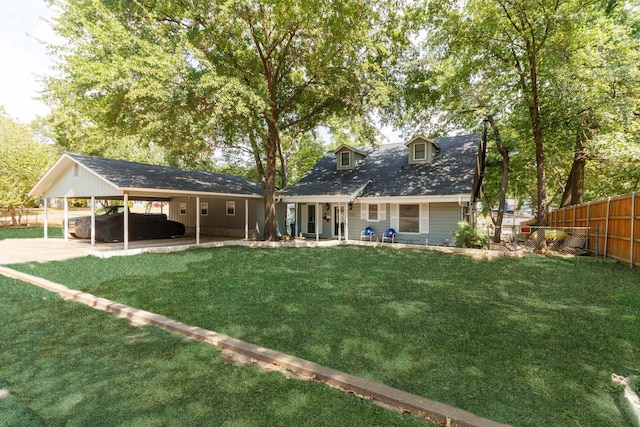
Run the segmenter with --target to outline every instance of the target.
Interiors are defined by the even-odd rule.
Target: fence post
[[[609,225],[610,207],[611,197],[608,197],[607,201],[607,205],[605,223],[605,236],[604,251],[603,255],[606,259],[607,255],[608,245]]]
[[[590,226],[590,210],[591,202],[588,202],[587,207],[586,219],[587,235],[587,249],[589,249]],[[597,251],[597,242],[596,244],[596,253]]]
[[[634,269],[635,255],[635,250],[634,252],[635,246],[635,206],[636,192],[632,192],[630,221],[631,219],[631,233],[630,231],[631,236],[630,259],[630,267]]]
[[[574,205],[573,208],[573,228],[577,227],[576,226],[576,215],[577,211],[576,209],[577,205]]]

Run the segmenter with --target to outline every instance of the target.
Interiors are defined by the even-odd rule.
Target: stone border
[[[98,250],[89,250],[86,254],[101,258],[107,258],[115,256],[127,256],[145,253],[167,253],[184,251],[189,249],[212,248],[231,246],[238,246],[256,248],[290,248],[313,247],[331,247],[348,245],[378,247],[387,247],[395,249],[409,249],[442,252],[452,254],[460,254],[470,256],[475,260],[491,260],[499,258],[521,258],[527,254],[522,251],[511,252],[495,250],[434,246],[393,243],[369,242],[353,240],[346,241],[328,240],[315,241],[316,240],[302,240],[271,242],[261,241],[232,240],[202,243],[198,245],[194,243],[181,245],[140,248],[125,250],[102,251]]]
[[[219,333],[177,322],[167,317],[131,307],[87,293],[71,289],[54,282],[4,267],[0,267],[0,275],[26,282],[56,293],[65,300],[79,302],[96,309],[112,313],[128,320],[136,326],[151,325],[159,327],[170,332],[182,335],[198,341],[205,342],[216,346],[225,352],[227,359],[238,360],[237,355],[252,362],[262,362],[268,365],[273,365],[306,378],[319,381],[347,392],[353,393],[384,407],[390,407],[403,412],[408,412],[440,425],[445,426],[472,427],[507,427],[508,425],[477,416],[469,412],[393,388],[388,386],[339,371],[290,355],[266,348],[257,346]]]

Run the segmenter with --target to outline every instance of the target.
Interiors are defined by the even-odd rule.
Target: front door
[[[316,206],[314,205],[308,205],[307,210],[308,208],[307,228],[307,232],[311,234],[317,233],[316,232]]]

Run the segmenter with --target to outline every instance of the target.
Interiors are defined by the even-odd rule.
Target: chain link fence
[[[506,232],[504,233],[505,243],[507,248],[514,251],[519,250],[527,252],[532,252],[541,250],[544,248],[549,251],[555,251],[563,254],[578,255],[594,254],[598,257],[598,231],[597,227],[548,227],[521,225],[515,226],[502,227]]]

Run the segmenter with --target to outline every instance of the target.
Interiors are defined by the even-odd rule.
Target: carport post
[[[126,191],[124,194],[124,250],[128,250],[129,236],[129,217],[128,198],[128,194]]]
[[[95,196],[91,196],[91,246],[95,246]]]
[[[68,242],[68,199],[66,195],[63,199],[64,205],[63,224],[64,240]]]
[[[198,195],[196,198],[197,213],[196,218],[196,245],[200,245],[200,231],[201,223],[200,225],[201,219],[201,213],[202,209],[200,203],[200,198]]]
[[[245,240],[248,240],[248,236],[249,230],[248,232],[249,226],[249,203],[248,199],[245,199]]]
[[[44,240],[48,239],[48,219],[47,215],[48,211],[48,200],[45,196],[43,200],[44,208]]]

